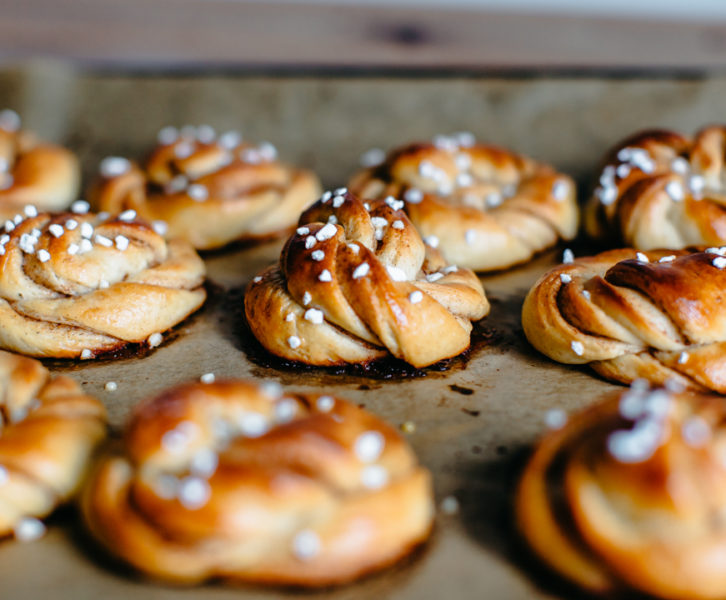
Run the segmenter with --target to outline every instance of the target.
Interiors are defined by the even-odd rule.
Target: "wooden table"
[[[460,8],[431,8],[306,4],[288,4],[277,1],[258,3],[222,0],[13,0],[0,1],[0,60],[38,57],[70,59],[94,67],[120,67],[137,69],[226,68],[249,68],[298,72],[302,69],[397,69],[433,71],[511,69],[529,72],[540,69],[677,70],[693,71],[720,70],[726,62],[726,28],[717,23],[665,21],[654,14],[651,20],[504,13]]]

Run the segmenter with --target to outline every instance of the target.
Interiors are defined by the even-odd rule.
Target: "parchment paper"
[[[553,363],[530,348],[521,331],[519,314],[524,294],[540,274],[560,259],[561,248],[545,253],[526,266],[482,278],[493,307],[490,315],[475,328],[473,349],[465,358],[455,360],[448,372],[427,371],[426,376],[390,380],[334,374],[318,370],[283,370],[263,363],[241,320],[243,287],[258,271],[278,258],[281,242],[206,255],[211,294],[207,306],[171,334],[169,342],[145,356],[81,363],[48,362],[54,371],[69,373],[107,404],[113,427],[117,432],[134,403],[171,385],[207,373],[278,381],[291,389],[332,392],[360,403],[397,425],[412,420],[417,428],[408,436],[421,461],[434,472],[437,500],[453,494],[462,506],[456,515],[439,514],[431,543],[401,565],[347,587],[306,594],[305,598],[514,599],[573,597],[573,591],[537,565],[518,540],[511,526],[511,490],[529,446],[544,429],[544,415],[549,408],[578,409],[616,388],[586,370]],[[723,117],[726,80],[617,79],[607,78],[391,78],[275,77],[219,75],[158,76],[77,72],[61,64],[37,63],[0,71],[0,104],[18,109],[26,125],[79,151],[87,175],[94,173],[100,159],[109,154],[141,157],[162,125],[206,122],[220,130],[239,127],[249,139],[274,141],[284,158],[317,169],[328,187],[344,183],[364,150],[459,130],[472,130],[477,136],[554,163],[583,182],[594,175],[602,152],[621,137],[645,126],[677,127],[688,131]],[[50,520],[47,537],[34,543],[0,542],[1,598],[120,599],[272,598],[294,594],[286,590],[214,585],[185,590],[147,582],[113,563],[84,537],[73,509],[64,509]],[[580,242],[574,246],[578,255],[594,249]],[[109,380],[119,384],[115,393],[103,390]]]

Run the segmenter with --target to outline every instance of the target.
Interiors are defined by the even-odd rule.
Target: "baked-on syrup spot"
[[[185,336],[188,329],[201,318],[207,307],[209,300],[220,288],[208,280],[203,286],[207,292],[207,301],[196,311],[170,329],[162,333],[162,340],[161,345],[151,348],[147,342],[139,343],[127,343],[120,340],[118,346],[103,352],[94,353],[93,359],[81,360],[77,358],[40,358],[41,362],[46,368],[67,372],[75,371],[90,366],[113,362],[143,358],[169,345],[177,339]]]
[[[306,373],[313,375],[342,375],[382,380],[417,378],[448,374],[455,370],[466,368],[471,358],[485,346],[489,346],[490,336],[476,325],[472,331],[470,347],[457,357],[445,359],[427,367],[419,369],[401,360],[391,356],[361,364],[352,364],[324,367],[283,359],[268,352],[253,335],[246,320],[244,308],[244,298],[245,286],[226,290],[221,299],[221,313],[220,318],[224,335],[232,334],[232,340],[236,347],[245,353],[249,361],[261,368],[292,372],[302,375]],[[211,297],[206,304],[210,304]]]
[[[448,386],[451,390],[457,393],[468,396],[473,394],[474,390],[472,389],[457,385],[458,384],[452,384]]]

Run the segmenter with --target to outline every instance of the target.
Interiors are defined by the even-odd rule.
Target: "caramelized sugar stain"
[[[262,378],[270,376],[268,370],[288,372],[296,376],[308,378],[321,383],[330,383],[335,382],[334,376],[344,376],[357,379],[395,380],[428,377],[444,377],[454,371],[466,369],[471,359],[490,343],[491,334],[476,323],[472,334],[470,347],[463,353],[455,357],[443,360],[428,367],[419,369],[410,365],[404,361],[391,357],[360,364],[325,367],[313,366],[298,362],[282,359],[271,354],[259,343],[252,333],[246,320],[244,312],[244,293],[247,286],[240,286],[229,290],[222,295],[219,319],[222,332],[256,367],[254,375]]]
[[[502,353],[521,350],[522,346],[529,347],[521,325],[521,309],[526,293],[519,294],[488,296],[491,307],[490,313],[475,326],[475,330],[479,329],[488,340],[489,345],[492,349]]]
[[[191,327],[202,319],[209,300],[212,296],[218,294],[219,287],[208,282],[204,286],[207,292],[208,299],[198,310],[169,330],[162,332],[163,338],[162,342],[159,346],[151,348],[145,343],[128,343],[106,352],[100,353],[91,359],[85,360],[73,358],[40,358],[41,362],[49,369],[55,372],[75,372],[90,366],[107,364],[111,362],[128,361],[146,357],[150,355],[159,349],[168,346],[187,333],[187,328]]]
[[[449,385],[449,387],[452,391],[466,396],[471,395],[475,392],[474,391],[473,389],[461,386],[454,384]]]

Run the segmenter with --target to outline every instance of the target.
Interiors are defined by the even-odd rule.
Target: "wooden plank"
[[[129,66],[135,68],[241,67],[264,68],[289,67],[356,67],[464,69],[520,68],[701,69],[722,68],[726,60],[726,30],[718,24],[691,22],[624,20],[579,16],[515,14],[458,9],[371,6],[267,3],[220,0],[63,0],[1,0],[0,56],[6,60],[50,56],[102,67]]]

